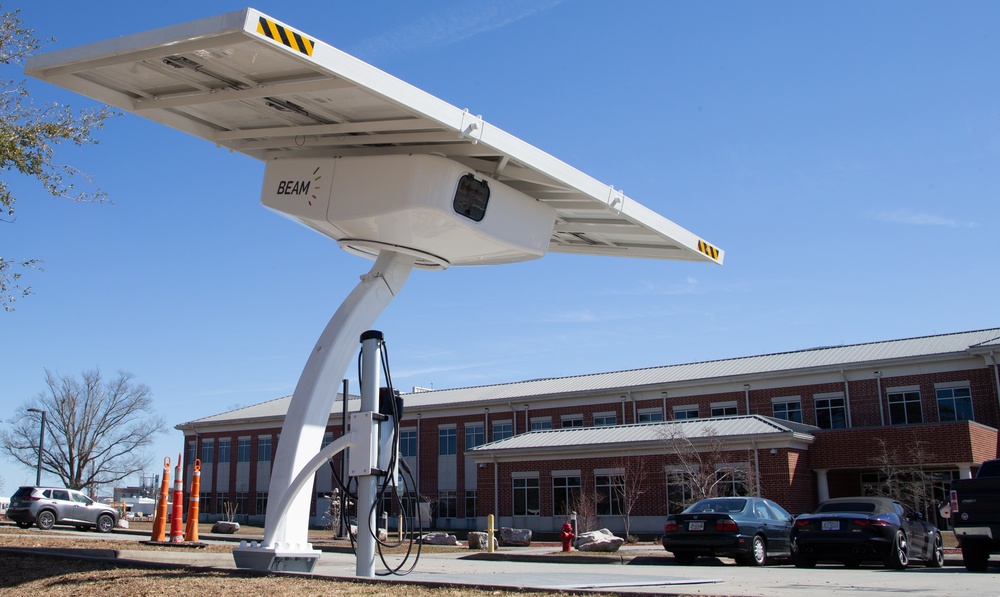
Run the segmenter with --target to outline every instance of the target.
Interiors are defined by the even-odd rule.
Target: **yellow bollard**
[[[495,530],[494,525],[494,515],[489,513],[487,522],[489,527],[486,529],[487,535],[487,542],[488,546],[487,549],[488,553],[494,553],[494,541],[493,539]]]
[[[195,459],[194,464],[193,480],[190,490],[187,525],[186,526],[184,540],[191,542],[199,542],[198,532],[200,493],[200,459]]]
[[[167,514],[167,508],[169,484],[169,475],[170,461],[169,457],[164,457],[164,469],[158,504],[156,510],[150,542],[163,542],[165,539],[165,529]]]

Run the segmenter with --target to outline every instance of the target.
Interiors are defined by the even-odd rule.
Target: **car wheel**
[[[97,521],[97,530],[102,533],[107,533],[112,531],[114,527],[114,520],[112,516],[106,514],[100,516]]]
[[[990,553],[988,544],[983,542],[964,540],[961,545],[963,562],[968,571],[978,572],[982,572],[987,570],[989,563],[989,557]]]
[[[44,510],[37,515],[36,519],[36,523],[39,528],[43,530],[51,530],[56,521],[54,513],[48,510]]]
[[[766,548],[766,544],[763,538],[759,535],[755,535],[752,540],[751,544],[751,548],[747,557],[742,561],[745,565],[758,566],[765,566],[767,559]]]
[[[885,564],[886,568],[899,569],[905,569],[908,564],[908,543],[905,534],[902,530],[898,530],[890,550],[886,557]]]
[[[16,524],[19,528],[23,529],[27,529],[31,527],[33,523],[29,521],[17,521]]]
[[[935,533],[932,545],[932,550],[928,557],[926,564],[927,567],[936,568],[942,567],[944,563],[944,558],[943,541],[940,533]]]
[[[677,564],[687,566],[693,564],[696,558],[697,557],[693,554],[685,552],[674,552],[674,558]]]
[[[815,557],[807,556],[799,554],[793,557],[793,564],[798,568],[813,568],[817,565],[817,561]]]

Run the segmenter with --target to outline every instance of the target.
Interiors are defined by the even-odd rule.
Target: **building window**
[[[802,423],[802,412],[800,400],[784,400],[780,401],[776,401],[772,403],[772,414],[774,418],[781,419],[793,422]]]
[[[199,493],[199,513],[202,514],[209,513],[214,511],[212,501],[212,496],[213,494],[209,492]]]
[[[333,441],[333,432],[326,432],[323,437],[321,444],[321,450],[325,448],[330,445]]]
[[[214,512],[216,514],[226,514],[226,509],[228,505],[229,498],[227,492],[216,492],[216,508]]]
[[[666,474],[667,488],[668,514],[674,514],[679,513],[689,505],[694,502],[693,485],[694,483],[692,475],[683,470],[668,470]]]
[[[453,427],[448,428],[443,428],[439,429],[439,455],[444,456],[457,454],[457,430]]]
[[[922,423],[922,418],[921,400],[919,390],[888,393],[890,424],[895,425]]]
[[[417,435],[415,430],[402,430],[400,433],[399,448],[400,456],[405,458],[408,457],[416,457],[417,453]]]
[[[717,490],[719,495],[728,496],[744,496],[748,495],[748,468],[734,468],[730,466],[726,467],[718,468],[715,473]]]
[[[484,444],[485,442],[485,435],[484,426],[481,424],[474,425],[465,425],[465,450],[467,451]]]
[[[466,518],[475,518],[477,515],[477,494],[476,490],[465,490],[465,514]]]
[[[939,421],[974,421],[972,408],[971,391],[969,387],[962,388],[952,388],[936,389]]]
[[[258,492],[256,495],[256,514],[261,515],[266,513],[267,506],[268,500],[268,492]]]
[[[201,452],[201,464],[205,465],[213,463],[214,446],[214,442],[203,442]]]
[[[638,423],[659,422],[663,421],[663,413],[661,409],[643,409],[638,411]]]
[[[238,462],[250,462],[250,454],[251,444],[249,438],[240,438],[238,441]],[[247,510],[243,510],[244,514]]]
[[[579,502],[581,491],[581,478],[578,476],[571,476],[567,477],[553,477],[553,516],[567,515],[576,510],[576,506]]]
[[[197,451],[197,446],[196,442],[192,441],[187,443],[186,458],[187,458],[186,462],[192,465],[196,457]]]
[[[697,405],[686,405],[684,406],[677,406],[673,407],[673,418],[676,420],[694,419],[699,418],[699,413]]]
[[[583,427],[583,415],[563,415],[561,418],[561,428],[570,428]]]
[[[496,422],[492,425],[493,441],[498,441],[512,437],[513,433],[512,428],[512,423],[509,421],[505,421],[501,422]]]
[[[437,514],[439,518],[453,518],[457,517],[457,501],[456,492],[452,490],[448,490],[444,491],[439,491],[438,495]]]
[[[230,463],[231,453],[231,440],[227,439],[220,439],[219,442],[219,447],[218,460],[220,464],[226,463]]]
[[[539,499],[539,482],[537,477],[533,478],[513,478],[513,516],[536,516],[540,514]]]
[[[248,492],[236,492],[235,497],[235,503],[236,513],[241,514],[248,514],[250,513],[248,509],[249,504],[248,499]]]
[[[816,426],[825,429],[833,429],[846,428],[846,414],[845,399],[841,397],[831,397],[829,398],[816,398],[814,402],[816,421]]]
[[[710,416],[713,417],[734,416],[738,414],[737,406],[735,402],[725,402],[723,403],[715,403],[711,404]]]
[[[615,413],[598,413],[594,415],[594,427],[607,426],[613,426],[617,424],[616,416]]]
[[[624,489],[622,475],[595,475],[596,504],[597,515],[621,515],[622,511],[620,498]]]
[[[552,422],[551,417],[545,417],[543,418],[532,418],[530,424],[530,431],[548,430],[552,428]]]
[[[270,437],[260,437],[258,440],[258,462],[270,462],[271,460],[272,446]]]

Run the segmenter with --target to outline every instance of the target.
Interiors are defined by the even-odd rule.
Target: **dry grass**
[[[144,566],[119,562],[83,560],[51,554],[4,551],[0,578],[0,596],[45,595],[55,597],[71,596],[132,597],[170,595],[210,595],[214,597],[264,595],[271,597],[323,595],[380,596],[396,595],[403,589],[408,597],[501,597],[517,595],[514,591],[489,591],[467,588],[438,588],[415,585],[401,586],[378,581],[350,581],[291,575],[280,575],[239,570],[224,570],[160,566]],[[0,526],[0,547],[51,550],[107,550],[110,557],[115,550],[148,550],[169,551],[189,548],[144,544],[148,537],[138,536],[133,539],[103,539],[94,532],[81,532],[79,537],[63,533],[42,533],[35,529],[23,530],[9,526]],[[235,544],[207,545],[200,550],[229,553]],[[425,550],[455,550],[460,548],[425,546]]]

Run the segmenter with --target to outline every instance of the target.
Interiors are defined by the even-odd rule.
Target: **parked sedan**
[[[73,525],[79,528],[95,528],[101,532],[110,532],[118,522],[118,511],[111,507],[94,501],[78,491],[62,488],[50,488],[22,486],[13,495],[6,515],[21,528],[28,528],[35,524],[42,530],[48,530],[57,524]]]
[[[672,553],[679,564],[690,565],[699,555],[733,557],[739,565],[763,565],[774,557],[790,557],[790,533],[794,517],[773,501],[756,497],[720,497],[705,499],[697,502],[680,513],[669,516],[665,525],[662,540],[663,547]]]
[[[814,567],[819,560],[836,560],[853,567],[864,561],[879,561],[889,568],[903,569],[913,560],[920,560],[930,567],[943,566],[943,543],[939,530],[899,502],[888,498],[872,497],[834,498],[821,503],[814,513],[797,517],[792,532],[792,549],[795,566],[807,568]]]

